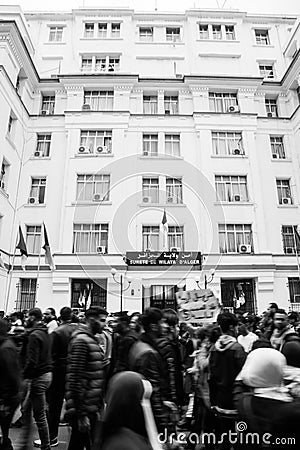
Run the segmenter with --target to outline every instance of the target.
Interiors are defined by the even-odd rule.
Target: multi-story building
[[[0,268],[1,310],[25,309],[35,304],[43,308],[69,305],[77,307],[90,302],[104,306],[109,310],[139,310],[148,305],[175,307],[175,292],[183,287],[188,290],[208,283],[225,307],[262,312],[272,300],[287,308],[300,308],[299,268],[297,258],[297,227],[300,222],[300,152],[300,109],[299,105],[300,37],[299,21],[293,16],[250,14],[237,11],[194,9],[174,14],[144,14],[125,9],[75,9],[68,13],[24,13],[17,7],[2,6],[0,10],[0,143],[1,172],[0,205],[0,245],[5,266]],[[22,271],[19,251],[15,252],[19,224],[23,231],[29,254],[26,271]],[[43,222],[46,226],[56,268],[53,272],[45,263],[43,246]],[[202,268],[195,260],[197,252],[202,253]],[[113,278],[111,268],[118,270]]]

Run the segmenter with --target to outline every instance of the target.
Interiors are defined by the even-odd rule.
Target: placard
[[[181,291],[176,293],[176,297],[178,306],[178,310],[180,321],[182,321],[199,325],[205,325],[215,323],[218,315],[221,311],[220,305],[213,292],[209,289],[197,289],[199,290]]]

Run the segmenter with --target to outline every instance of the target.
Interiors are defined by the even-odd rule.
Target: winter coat
[[[9,405],[17,400],[19,396],[21,387],[21,367],[18,352],[16,347],[12,340],[8,338],[1,338],[0,343],[0,405],[2,402],[6,405]]]
[[[167,424],[167,414],[163,402],[168,399],[168,379],[166,378],[165,367],[163,359],[154,340],[147,334],[143,333],[140,338],[140,340],[135,343],[130,350],[129,359],[130,370],[134,371],[141,374],[151,383],[153,390],[151,398],[151,403],[156,425],[159,431],[163,431]]]
[[[81,325],[73,334],[70,344],[67,366],[66,383],[66,413],[68,418],[72,418],[75,414],[78,417],[97,412],[102,408],[103,402],[103,397],[104,375],[103,364],[104,354],[100,348],[96,337],[89,330],[85,325]]]
[[[51,339],[48,333],[47,327],[40,321],[32,330],[30,330],[27,336],[26,357],[26,361],[24,369],[24,379],[33,379],[38,377],[46,373],[51,372],[53,367],[52,363],[51,352]]]
[[[287,361],[287,365],[288,365],[296,367],[300,367],[300,339],[296,332],[290,332],[292,333],[288,333],[283,337],[282,346],[281,344],[280,350],[285,357]]]
[[[114,373],[116,373],[129,370],[129,353],[131,348],[134,343],[138,341],[139,337],[138,333],[134,332],[136,331],[130,330],[124,337],[120,337],[117,348],[116,360],[115,362]]]
[[[210,399],[211,405],[227,409],[234,409],[233,402],[233,387],[235,379],[242,368],[246,359],[246,354],[242,346],[238,343],[234,337],[227,335],[221,335],[221,336],[212,348],[209,360],[210,380],[209,379],[210,393]]]
[[[54,367],[54,371],[64,372],[66,371],[67,363],[68,349],[69,343],[71,339],[72,333],[78,328],[77,324],[71,323],[64,323],[57,328],[51,333],[52,347],[52,356]]]

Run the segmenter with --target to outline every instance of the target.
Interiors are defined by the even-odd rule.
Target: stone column
[[[201,112],[208,112],[209,110],[209,88],[206,86],[190,86],[190,87],[192,94],[193,99],[194,111]]]
[[[82,85],[66,85],[65,87],[67,94],[67,99],[66,110],[71,110],[69,111],[78,110],[82,110],[82,108],[84,100],[84,89]]]

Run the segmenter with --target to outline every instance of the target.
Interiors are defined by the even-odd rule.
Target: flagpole
[[[298,247],[296,238],[295,229],[293,225],[293,233],[295,249],[297,263],[298,269],[298,276],[300,282],[300,265],[298,251]]]
[[[11,266],[9,261],[9,265],[8,267],[9,271],[9,279],[7,291],[5,306],[5,313],[7,313],[7,309],[9,300],[10,293],[12,280],[13,270],[15,261],[16,253],[16,249],[18,242],[18,234],[17,234],[15,247],[14,248],[14,252]]]

